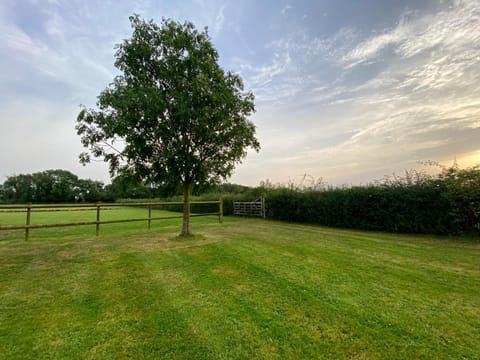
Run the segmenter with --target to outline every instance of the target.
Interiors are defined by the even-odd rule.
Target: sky
[[[394,173],[400,174],[409,169],[424,169],[423,161],[436,161],[450,166],[455,161],[463,168],[480,162],[480,0],[451,1],[352,0],[242,1],[201,0],[189,1],[165,0],[160,1],[2,0],[0,6],[0,184],[8,176],[52,169],[66,169],[82,177],[109,182],[108,167],[102,161],[83,166],[78,163],[78,155],[84,150],[74,129],[80,103],[93,108],[97,97],[119,73],[114,64],[115,45],[131,36],[132,31],[128,17],[134,13],[159,23],[163,17],[182,22],[191,20],[199,30],[207,27],[223,68],[238,73],[255,96],[256,112],[252,117],[261,146],[260,153],[250,150],[229,181],[254,186],[267,179],[273,183],[299,182],[304,175],[334,185],[364,184]]]

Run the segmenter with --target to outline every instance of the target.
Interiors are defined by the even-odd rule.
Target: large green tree
[[[130,19],[133,30],[132,36],[117,46],[115,66],[122,72],[98,97],[96,109],[83,107],[78,116],[76,129],[84,144],[90,151],[80,155],[80,162],[89,163],[91,155],[109,163],[111,175],[118,173],[133,174],[143,180],[155,184],[180,184],[184,189],[184,206],[182,235],[190,235],[190,197],[192,185],[217,182],[230,176],[234,168],[246,155],[246,150],[250,147],[258,151],[260,146],[255,136],[255,125],[247,119],[254,111],[254,95],[250,92],[245,92],[240,76],[223,70],[218,63],[218,54],[211,42],[207,29],[199,32],[190,21],[183,24],[163,18],[160,27],[152,21],[145,21],[133,15]]]

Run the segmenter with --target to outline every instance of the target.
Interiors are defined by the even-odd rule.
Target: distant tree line
[[[66,202],[89,201],[95,201],[103,199],[104,195],[104,186],[102,182],[86,179],[79,179],[78,176],[66,170],[48,170],[31,174],[22,174],[10,176],[6,179],[2,186],[1,199],[3,203],[43,203]]]
[[[119,198],[146,198],[157,195],[158,189],[154,189],[146,186],[137,181],[126,177],[120,176],[113,179],[111,184],[105,185],[100,181],[79,178],[78,176],[66,170],[57,169],[55,170],[47,170],[30,174],[23,174],[8,176],[0,188],[0,201],[4,203],[61,203],[84,202],[113,201]]]

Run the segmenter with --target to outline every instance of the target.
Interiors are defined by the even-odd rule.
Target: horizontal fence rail
[[[28,240],[30,235],[30,229],[65,227],[75,226],[92,225],[96,225],[96,234],[98,237],[100,225],[108,224],[147,221],[149,230],[151,226],[151,221],[183,218],[183,214],[176,216],[166,216],[152,217],[152,208],[161,206],[182,205],[183,207],[183,202],[140,202],[138,203],[107,203],[85,204],[32,204],[10,205],[0,205],[0,213],[5,212],[22,212],[26,213],[25,225],[16,225],[0,226],[0,231],[25,230],[25,240]],[[96,211],[96,221],[91,221],[71,222],[48,224],[31,224],[31,217],[33,212],[55,212],[57,211]],[[148,217],[142,218],[108,220],[101,220],[101,210],[111,210],[117,207],[145,207],[148,211]],[[213,212],[194,214],[190,214],[190,217],[213,216],[218,216],[219,223],[223,223],[223,200],[216,201],[192,201],[189,205],[200,204],[218,204],[218,212]]]

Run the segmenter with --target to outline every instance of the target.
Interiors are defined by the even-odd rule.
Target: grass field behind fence
[[[192,218],[193,237],[185,239],[176,236],[180,230],[180,219],[152,222],[152,229],[148,232],[146,222],[102,225],[99,237],[95,237],[95,226],[32,230],[30,242],[23,241],[23,232],[0,233],[0,359],[119,359],[123,358],[176,359],[480,359],[480,242],[424,236],[420,237],[344,230],[251,219],[226,218],[221,226],[217,217]],[[145,209],[127,208],[116,214],[113,209],[109,216],[143,217]],[[79,212],[68,216],[96,216]]]

